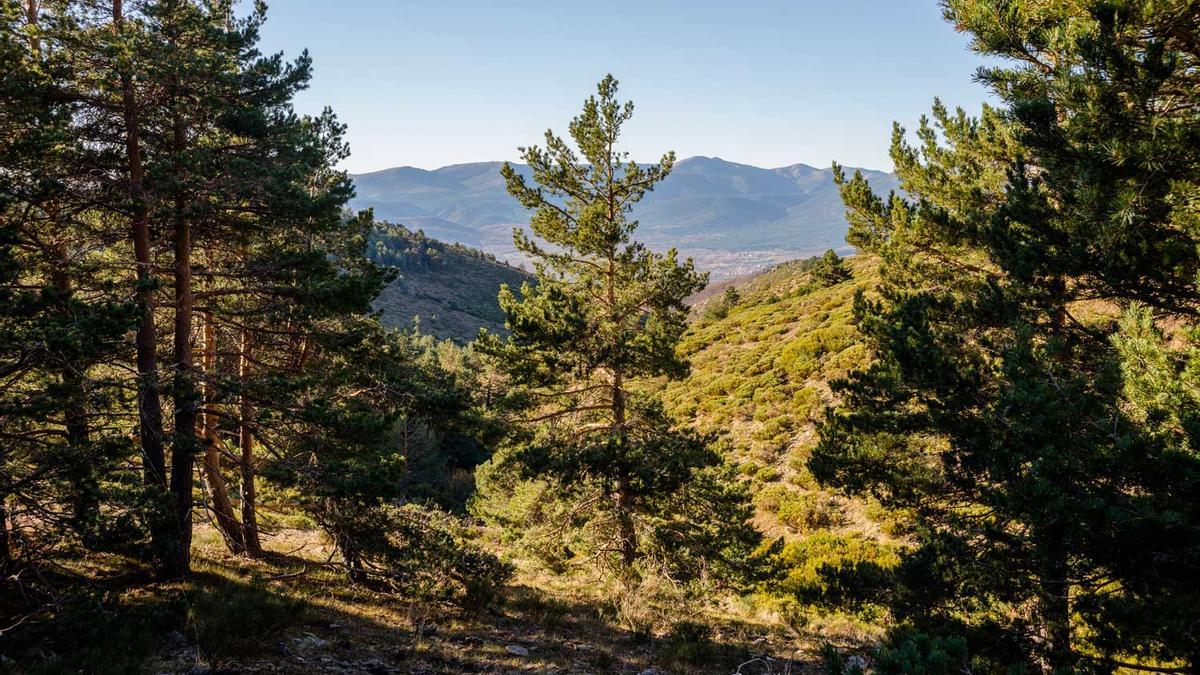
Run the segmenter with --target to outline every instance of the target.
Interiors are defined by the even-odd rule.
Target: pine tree
[[[0,90],[0,161],[4,176],[0,181],[0,218],[3,222],[3,309],[0,366],[6,380],[0,392],[0,423],[6,440],[0,484],[6,516],[20,516],[25,540],[34,540],[32,529],[43,539],[30,551],[71,534],[88,548],[133,550],[137,537],[123,528],[130,504],[114,501],[123,477],[117,463],[128,449],[111,417],[119,399],[120,377],[107,365],[122,350],[121,340],[133,317],[132,306],[118,294],[119,280],[108,268],[102,252],[109,241],[99,206],[107,202],[93,175],[99,152],[87,143],[89,127],[76,116],[78,92],[73,86],[69,56],[59,39],[61,31],[36,3],[5,3],[0,9],[3,68],[8,73]],[[7,518],[0,518],[5,542],[1,556],[12,559]]]
[[[499,295],[511,334],[507,343],[485,334],[485,349],[498,356],[518,383],[532,388],[530,409],[521,422],[524,431],[511,457],[527,476],[541,476],[581,503],[598,536],[597,549],[627,573],[664,539],[676,536],[675,549],[685,551],[688,533],[668,526],[693,487],[696,527],[708,523],[700,476],[720,463],[717,455],[700,439],[675,427],[643,384],[650,377],[682,378],[688,367],[674,352],[686,324],[685,298],[703,286],[706,276],[696,273],[690,260],[680,264],[674,250],[659,255],[632,239],[638,223],[629,216],[634,205],[672,170],[674,155],[668,152],[658,164],[643,168],[617,148],[622,128],[632,115],[633,105],[616,100],[618,81],[607,75],[568,127],[578,151],[548,130],[545,149],[535,146],[521,149],[536,184],[531,186],[510,164],[502,168],[509,192],[533,213],[530,234],[515,232],[516,248],[532,259],[537,283],[524,285],[518,294],[504,287]],[[730,528],[738,528],[742,514],[734,516]]]
[[[849,279],[851,275],[844,262],[831,248],[818,260],[813,270],[813,277],[823,285],[828,286],[836,284]]]
[[[1012,61],[980,72],[1004,106],[985,109],[978,119],[935,103],[932,121],[922,119],[914,147],[897,126],[891,151],[905,196],[876,197],[862,177],[837,176],[851,223],[850,243],[880,256],[884,280],[877,301],[859,297],[855,315],[878,361],[839,386],[845,405],[827,421],[810,466],[820,479],[913,511],[918,519],[919,542],[898,573],[897,612],[906,622],[937,632],[965,634],[974,653],[997,667],[1021,664],[1045,672],[1109,671],[1124,661],[1186,662],[1197,668],[1196,591],[1200,471],[1184,413],[1176,432],[1164,435],[1158,420],[1170,418],[1186,358],[1166,355],[1147,324],[1195,323],[1198,258],[1195,198],[1197,193],[1196,8],[1190,3],[1050,3],[955,0],[946,3],[948,19],[972,35],[976,50]],[[1115,320],[1128,307],[1135,318]]]

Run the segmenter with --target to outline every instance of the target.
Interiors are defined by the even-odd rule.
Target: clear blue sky
[[[621,81],[622,96],[636,101],[637,111],[624,140],[636,159],[651,159],[672,148],[682,157],[701,154],[770,168],[800,162],[826,167],[834,159],[846,165],[890,169],[887,147],[893,119],[911,128],[937,95],[948,104],[977,110],[987,94],[971,77],[983,60],[966,49],[966,38],[942,20],[937,0],[456,0],[273,0],[263,34],[263,49],[295,55],[307,47],[315,61],[315,81],[297,102],[302,112],[315,112],[329,104],[348,125],[353,155],[344,166],[354,173],[404,165],[427,168],[472,161],[515,159],[517,146],[539,143],[547,126],[561,132],[600,78],[610,71]]]

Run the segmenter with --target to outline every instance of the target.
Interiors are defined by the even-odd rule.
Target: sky
[[[769,168],[802,163],[823,167],[835,160],[845,165],[891,170],[887,152],[893,120],[912,128],[937,96],[949,105],[977,111],[988,94],[972,77],[984,60],[967,49],[967,39],[943,20],[937,0],[396,0],[272,0],[262,38],[262,50],[294,56],[307,48],[314,61],[314,82],[296,101],[300,112],[315,113],[329,105],[347,125],[352,155],[343,166],[354,174],[406,165],[430,169],[455,163],[518,159],[518,146],[540,144],[547,127],[565,135],[567,124],[606,72],[619,78],[621,98],[635,101],[636,111],[623,136],[624,147],[639,161],[652,161],[671,149],[681,158],[699,154]]]

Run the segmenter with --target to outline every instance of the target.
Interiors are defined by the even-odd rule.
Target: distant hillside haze
[[[693,157],[678,162],[670,176],[635,208],[634,215],[640,222],[639,238],[655,248],[675,247],[717,278],[729,278],[829,249],[844,249],[847,224],[831,171],[802,164],[768,169],[706,157]],[[353,176],[358,195],[351,205],[358,209],[372,207],[379,218],[424,231],[428,236],[478,248],[515,263],[522,262],[512,245],[512,228],[527,224],[530,214],[507,193],[500,172],[501,162],[482,162],[449,166],[434,170],[402,167]],[[887,172],[863,170],[874,188],[884,193],[896,187],[895,177]],[[528,166],[515,165],[524,175],[529,176]]]

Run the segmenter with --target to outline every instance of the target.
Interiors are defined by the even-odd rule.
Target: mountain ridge
[[[844,240],[847,224],[831,171],[800,163],[767,169],[715,157],[697,156],[678,161],[673,172],[636,206],[633,215],[641,222],[637,237],[655,249],[676,248],[718,279],[733,277],[828,249],[848,250]],[[358,194],[352,204],[354,208],[373,208],[378,216],[446,241],[478,248],[507,261],[522,262],[512,243],[512,229],[526,224],[530,214],[507,194],[499,169],[505,162],[483,161],[448,165],[437,169],[402,166],[353,175]],[[895,176],[879,170],[860,169],[879,191],[895,188]],[[531,175],[527,165],[514,163],[514,167],[527,178]]]

